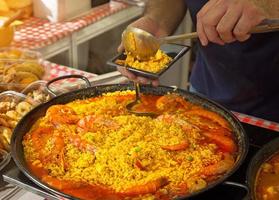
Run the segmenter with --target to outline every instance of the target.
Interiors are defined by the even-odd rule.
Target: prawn
[[[40,127],[36,129],[30,132],[31,133],[25,136],[28,137],[30,135],[32,142],[33,145],[35,150],[40,151],[41,151],[43,147],[44,147],[46,143],[52,136],[54,130],[53,127]]]
[[[220,132],[216,132],[212,131],[214,132],[201,132],[201,134],[213,141],[215,143],[222,149],[227,152],[232,153],[236,152],[237,148],[237,146],[233,140],[233,139],[227,136],[222,134],[222,132],[220,135]]]
[[[225,153],[224,155],[224,159],[219,162],[209,165],[205,167],[202,173],[203,175],[210,176],[222,174],[230,170],[233,166],[235,162],[235,160],[232,155]]]
[[[177,109],[182,107],[183,108],[189,108],[190,104],[187,101],[177,94],[167,94],[157,99],[156,104],[157,109],[162,110],[177,110]]]
[[[224,128],[228,129],[229,131],[230,129],[230,127],[227,121],[219,115],[211,111],[200,109],[196,109],[198,110],[191,110],[186,112],[187,115],[196,115],[202,117],[207,118],[215,122]]]
[[[84,186],[86,184],[79,182],[75,182],[64,180],[59,180],[58,178],[52,177],[48,175],[44,175],[43,177],[42,175],[42,181],[55,188],[61,190],[77,188],[80,188]]]
[[[169,183],[168,179],[166,177],[162,177],[155,180],[154,180],[142,185],[137,185],[129,188],[121,192],[122,195],[129,196],[135,196],[147,194],[151,193],[155,193],[155,192]]]
[[[179,151],[187,149],[189,147],[189,143],[188,140],[184,139],[186,140],[184,140],[180,143],[179,144],[169,145],[161,146],[162,149],[172,151]]]
[[[77,123],[79,119],[75,112],[71,107],[64,105],[54,105],[49,108],[46,113],[46,116],[51,123],[55,125],[62,124],[73,124]]]
[[[39,154],[42,162],[47,162],[50,160],[54,160],[52,161],[56,162],[63,167],[63,170],[65,168],[64,157],[65,147],[64,138],[60,135],[62,134],[54,134],[54,132],[53,127],[39,127],[30,133],[32,141],[34,148]],[[49,153],[48,151],[48,156],[45,148],[47,144],[50,140],[53,145],[53,147]]]
[[[95,146],[94,146],[88,142],[84,140],[81,139],[80,135],[76,134],[72,135],[69,138],[70,143],[72,144],[80,150],[83,151],[88,151],[94,153],[96,152],[96,150]]]
[[[136,159],[134,165],[134,167],[140,169],[141,170],[145,170],[145,168],[142,163],[139,159]]]
[[[78,126],[79,127],[86,131],[92,131],[96,130],[97,126],[104,126],[110,128],[111,130],[115,130],[119,128],[119,126],[116,122],[111,119],[109,119],[103,116],[101,116],[89,115],[79,120],[77,124]]]
[[[198,127],[184,119],[176,116],[174,115],[168,114],[165,114],[158,116],[157,119],[170,124],[173,123],[177,124],[177,125],[181,126],[182,130],[186,131],[193,130],[193,129],[200,130]]]

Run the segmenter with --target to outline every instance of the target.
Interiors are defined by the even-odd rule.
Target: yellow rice
[[[130,91],[109,93],[95,101],[81,100],[67,104],[74,109],[79,116],[85,116],[91,114],[103,114],[107,120],[112,120],[121,126],[117,129],[111,129],[107,127],[101,127],[97,132],[88,132],[82,135],[82,139],[90,144],[94,144],[97,148],[95,155],[91,152],[85,151],[81,151],[73,145],[66,142],[65,161],[70,164],[67,170],[63,169],[59,164],[49,163],[43,167],[50,172],[50,175],[60,179],[76,181],[80,180],[93,184],[99,184],[108,186],[118,192],[124,190],[133,186],[143,184],[162,177],[167,177],[170,183],[167,187],[173,187],[194,177],[199,177],[200,172],[203,167],[211,163],[216,163],[222,159],[220,155],[215,153],[217,146],[214,144],[198,145],[198,141],[203,138],[195,129],[186,133],[182,130],[181,126],[176,123],[168,123],[162,120],[128,114],[125,108],[125,104],[120,104],[115,100],[114,96],[132,94],[134,93]],[[24,150],[26,159],[33,161],[36,165],[40,165],[37,155],[32,146],[32,142],[28,141],[24,141]],[[186,138],[190,143],[189,149],[182,151],[168,151],[161,149],[162,146],[167,145],[178,144]],[[57,129],[56,132],[62,131],[68,133],[75,131],[75,125],[65,125]],[[141,170],[134,167],[135,159],[140,159],[146,170]],[[51,153],[53,147],[50,143],[45,151]],[[113,110],[119,110],[122,115],[117,115]],[[41,126],[45,126],[44,117],[41,121]],[[182,159],[182,164],[177,162]],[[64,141],[68,141],[67,137]]]

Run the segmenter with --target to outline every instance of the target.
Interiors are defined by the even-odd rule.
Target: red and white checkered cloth
[[[46,81],[51,80],[58,77],[68,75],[75,74],[82,75],[89,79],[90,80],[98,75],[87,72],[68,67],[54,63],[52,63],[48,61],[43,61],[43,63],[42,63],[46,68],[48,74],[45,79]]]
[[[19,26],[16,30],[14,40],[11,46],[16,47],[32,49],[38,49],[48,45],[50,45],[72,34],[72,33],[85,27],[104,18],[122,10],[128,7],[128,5],[122,3],[111,1],[111,2],[91,9],[87,14],[76,18],[70,21],[60,22],[56,23],[52,23],[45,19],[37,18],[33,17],[25,21],[23,25]]]
[[[268,129],[279,132],[279,123],[269,121],[259,118],[251,116],[236,112],[233,112],[233,113],[241,122],[249,124],[260,127]]]
[[[44,79],[44,80],[48,81],[58,77],[75,74],[81,75],[85,76],[90,82],[94,81],[92,79],[98,75],[94,74],[83,71],[57,64],[49,62],[50,61],[44,61],[43,60],[42,65],[46,68],[47,74]],[[64,81],[60,82],[59,83],[61,88],[65,87],[65,88],[70,85],[74,85],[75,84],[77,80],[75,79],[65,79]]]

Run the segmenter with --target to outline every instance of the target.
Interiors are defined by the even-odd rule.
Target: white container
[[[34,16],[37,17],[47,19],[52,22],[64,21],[65,20],[72,18],[85,12],[91,9],[91,0],[33,0],[33,6]]]

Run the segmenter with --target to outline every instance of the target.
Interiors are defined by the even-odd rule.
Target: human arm
[[[222,45],[236,41],[246,41],[250,36],[249,32],[252,28],[261,23],[264,19],[271,18],[279,18],[279,0],[213,0],[209,0],[207,4],[204,5],[197,15],[197,31],[202,45],[206,46],[210,42],[216,43]]]
[[[148,0],[144,14],[141,18],[129,25],[135,27],[140,28],[147,31],[151,33],[157,37],[161,37],[169,35],[173,33],[183,18],[186,12],[186,8],[184,0],[177,0],[173,1],[165,0]],[[151,81],[143,77],[136,77],[135,75],[124,68],[117,69],[125,76],[126,76],[131,80],[133,80],[143,84],[147,84]],[[158,85],[158,80],[153,80],[152,83],[154,86]],[[118,51],[122,51],[123,47],[121,45]]]

